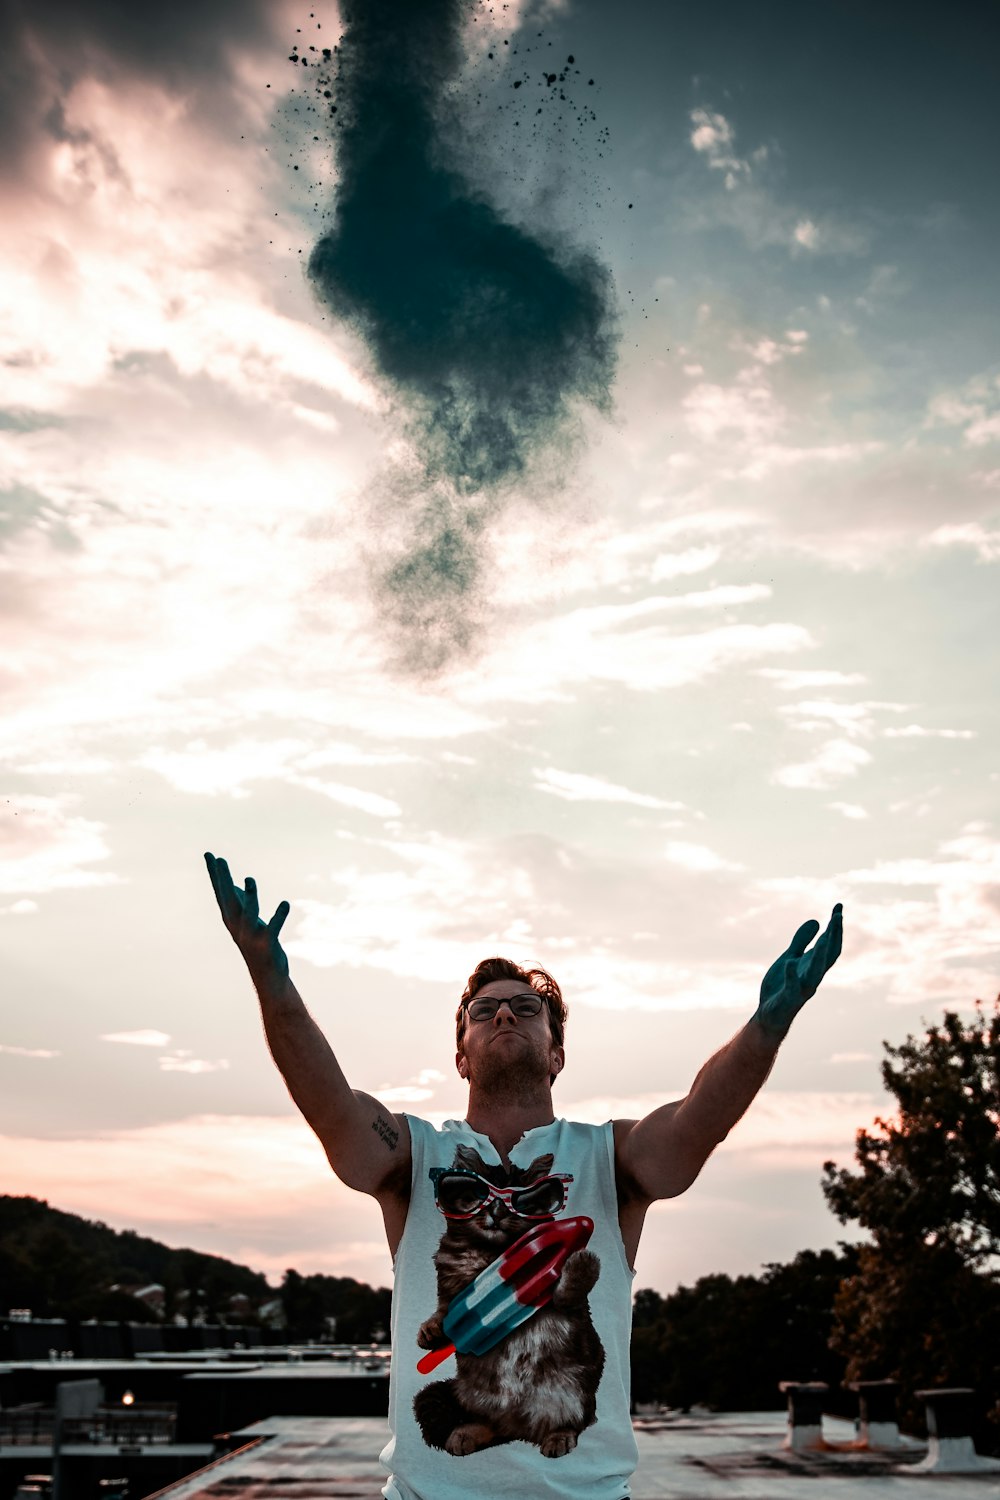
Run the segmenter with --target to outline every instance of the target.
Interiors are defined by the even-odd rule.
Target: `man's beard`
[[[536,1046],[526,1039],[527,1044],[509,1048],[506,1043],[491,1042],[479,1060],[471,1080],[475,1085],[478,1093],[499,1101],[516,1102],[535,1099],[548,1083],[551,1075],[549,1047]]]

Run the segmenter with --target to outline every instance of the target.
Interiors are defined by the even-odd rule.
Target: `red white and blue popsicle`
[[[441,1326],[450,1343],[421,1357],[416,1370],[426,1375],[454,1352],[482,1355],[550,1301],[566,1260],[575,1251],[586,1246],[594,1230],[594,1221],[584,1215],[553,1220],[533,1226],[451,1300]]]

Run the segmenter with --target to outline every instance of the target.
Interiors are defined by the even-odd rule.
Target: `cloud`
[[[404,752],[366,751],[357,746],[317,746],[300,739],[277,740],[243,740],[224,746],[210,747],[203,741],[193,743],[181,751],[151,750],[140,756],[139,764],[158,773],[180,791],[196,795],[246,798],[255,783],[276,780],[290,787],[298,787],[378,818],[397,818],[402,811],[398,803],[380,794],[352,785],[305,773],[332,764],[381,767],[413,760]]]
[[[673,432],[682,423],[681,441],[657,461],[667,505],[692,509],[724,500],[754,517],[748,539],[760,552],[773,547],[822,557],[823,563],[869,570],[903,545],[970,545],[986,558],[991,554],[999,469],[983,460],[989,449],[943,443],[924,421],[923,391],[906,388],[892,418],[874,426],[858,420],[856,381],[863,381],[872,401],[894,384],[894,373],[881,365],[879,351],[831,307],[802,327],[789,327],[787,317],[767,323],[751,315],[734,313],[728,301],[702,303],[689,338],[677,346],[678,363],[663,370],[661,400],[667,401]],[[949,513],[962,517],[962,529],[953,534],[942,528],[942,497],[947,493]],[[741,203],[749,189],[741,185],[734,193],[714,195],[723,206]],[[685,366],[697,369],[697,376],[685,376]]]
[[[563,609],[572,596],[628,585],[653,585],[711,569],[724,555],[718,536],[704,537],[717,529],[719,536],[748,524],[747,517],[713,515],[684,517],[639,514],[624,526],[618,513],[604,514],[597,520],[581,517],[570,527],[561,513],[543,516],[512,513],[494,539],[493,606],[506,614],[513,604],[524,604],[533,610],[549,602]],[[535,559],[530,570],[522,565],[527,551]]]
[[[912,723],[904,726],[886,728],[881,732],[885,738],[936,738],[966,740],[970,740],[978,737],[976,731],[965,729],[933,729]]]
[[[159,1069],[163,1072],[177,1072],[194,1075],[213,1073],[228,1070],[230,1065],[226,1058],[213,1061],[194,1058],[187,1052],[181,1052],[175,1055],[162,1056],[159,1060]]]
[[[797,1157],[816,1155],[818,1151],[845,1152],[852,1150],[858,1125],[871,1121],[881,1101],[880,1093],[769,1089],[758,1097],[750,1111],[737,1126],[729,1139],[733,1150],[761,1165],[765,1162],[774,1167],[791,1166]]]
[[[817,1161],[817,1174],[823,1153],[851,1151],[858,1126],[871,1121],[881,1101],[881,1092],[788,1090],[768,1086],[729,1135],[720,1151],[737,1156],[743,1167],[765,1167],[790,1168],[804,1159]],[[684,1097],[686,1087],[665,1088],[661,1093],[634,1095],[601,1095],[572,1100],[566,1105],[568,1117],[599,1124],[608,1119],[638,1119],[660,1106],[669,1098]]]
[[[262,0],[237,5],[231,0],[179,0],[167,12],[152,8],[133,11],[106,0],[80,7],[71,0],[54,0],[54,4],[11,11],[7,14],[0,84],[0,131],[5,142],[3,176],[25,184],[44,171],[47,161],[62,146],[81,148],[91,142],[66,120],[66,100],[87,76],[109,77],[121,86],[136,82],[169,89],[186,96],[203,123],[208,119],[246,120],[245,77],[240,60],[255,50],[272,55],[281,44],[275,23],[280,13]]]
[[[293,783],[315,792],[341,805],[353,808],[374,817],[385,819],[399,818],[402,810],[398,803],[381,795],[341,783],[330,782],[314,777],[295,777]]]
[[[784,247],[793,255],[799,252],[856,255],[867,249],[868,236],[860,227],[832,214],[819,217],[783,201],[777,190],[774,164],[782,152],[774,145],[762,144],[745,155],[736,150],[737,130],[724,114],[701,106],[690,112],[689,143],[711,172],[720,173],[724,192],[710,199],[690,197],[684,207],[683,222],[693,231],[723,226],[737,230],[755,250],[774,245]]]
[[[249,786],[258,781],[285,778],[290,764],[296,762],[309,747],[299,739],[257,740],[241,739],[226,745],[210,747],[205,741],[196,741],[181,750],[151,749],[140,757],[139,764],[162,775],[175,789],[189,794],[208,796],[226,795],[237,798],[247,797]]]
[[[858,460],[883,450],[886,444],[877,440],[798,446],[769,442],[755,442],[746,459],[734,472],[737,477],[757,482],[773,473],[788,469],[821,465],[841,465],[856,466]]]
[[[201,1114],[130,1130],[107,1130],[56,1139],[0,1137],[6,1191],[43,1196],[67,1210],[136,1230],[173,1244],[197,1244],[199,1249],[231,1256],[278,1276],[289,1266],[388,1281],[390,1268],[379,1211],[375,1202],[346,1188],[334,1176],[315,1137],[297,1116]],[[248,1182],[247,1163],[253,1162],[253,1181]]]
[[[646,794],[635,792],[627,788],[600,778],[551,768],[534,768],[533,773],[539,789],[572,802],[582,801],[620,803],[663,810],[684,810],[684,803],[671,802]]]
[[[809,441],[794,442],[784,435],[804,426],[801,411],[787,399],[797,395],[795,386],[781,376],[781,361],[804,354],[807,345],[794,329],[783,340],[737,334],[729,340],[730,348],[751,359],[727,381],[700,379],[679,398],[680,411],[687,430],[704,449],[697,457],[688,455],[685,461],[727,480],[748,480],[756,483],[770,475],[788,471],[845,468],[853,472],[862,460],[880,453],[886,445],[879,439],[849,440],[838,434],[834,441],[815,441],[815,423],[808,423]],[[781,378],[785,399],[779,398],[776,385]],[[721,350],[715,360],[722,363]]]
[[[106,825],[72,813],[70,809],[79,799],[68,796],[58,797],[13,795],[5,798],[0,811],[0,893],[20,895],[27,892],[42,893],[63,889],[106,886],[118,883],[120,877],[113,873],[96,871],[85,867],[107,859],[110,851],[103,837]]]
[[[870,737],[874,728],[873,709],[887,706],[880,703],[862,702],[843,702],[836,700],[807,699],[796,703],[781,705],[777,712],[796,729],[804,732],[821,731],[834,727],[852,737]],[[903,711],[906,705],[890,705],[897,711]]]
[[[735,666],[745,667],[767,656],[796,654],[814,644],[810,633],[802,626],[786,622],[721,624],[699,632],[672,628],[671,616],[725,606],[734,598],[725,587],[697,594],[677,597],[654,595],[636,601],[582,607],[514,632],[494,645],[475,676],[456,676],[453,686],[464,702],[488,701],[539,702],[564,700],[572,689],[601,682],[616,683],[641,692],[669,689],[698,681]],[[739,587],[736,602],[753,602],[766,596],[764,585]]]
[[[402,1084],[384,1083],[372,1090],[379,1101],[388,1106],[421,1104],[434,1097],[437,1092],[436,1086],[445,1080],[445,1075],[437,1068],[425,1068]]]
[[[725,432],[735,432],[742,441],[748,443],[770,437],[787,423],[787,413],[776,399],[770,385],[762,380],[748,381],[728,387],[709,382],[700,382],[683,398],[681,405],[687,429],[696,437],[705,442],[711,442]]]
[[[799,907],[807,900],[818,905],[842,899],[845,909],[845,950],[835,972],[838,983],[855,989],[872,988],[884,993],[889,1004],[924,1007],[923,1013],[942,1004],[969,1008],[977,997],[990,999],[997,991],[1000,965],[1000,844],[985,825],[975,822],[941,843],[933,856],[878,859],[869,867],[849,868],[822,880],[790,877],[757,880],[756,887],[772,901],[776,895],[785,895]]]
[[[470,948],[512,941],[519,911],[530,904],[534,881],[526,868],[509,858],[502,864],[457,841],[431,835],[419,842],[386,841],[382,846],[381,870],[373,871],[357,865],[342,865],[331,878],[338,895],[334,904],[306,897],[295,902],[285,945],[290,954],[322,967],[375,968],[399,975],[449,981],[471,969]],[[386,912],[393,912],[387,927]]]
[[[723,857],[700,846],[678,846],[673,863],[654,845],[646,858],[617,861],[579,845],[535,835],[471,843],[434,836],[421,841],[378,840],[372,851],[332,874],[333,896],[294,901],[284,946],[292,956],[322,968],[371,969],[404,978],[452,986],[487,952],[503,952],[521,962],[539,961],[557,969],[567,993],[582,1004],[607,1009],[683,1010],[743,1006],[759,984],[759,961],[748,961],[740,946],[724,945],[708,966],[704,961],[704,893],[690,870],[725,873]],[[730,898],[725,888],[714,921],[722,920]],[[663,926],[663,911],[672,913],[668,929]]]
[[[137,1029],[121,1032],[102,1034],[101,1040],[122,1044],[146,1047],[162,1048],[170,1042],[170,1035],[154,1029]]]
[[[51,412],[98,410],[116,388],[128,391],[133,403],[143,388],[157,388],[170,405],[179,408],[195,398],[199,386],[223,407],[231,396],[270,425],[275,417],[320,420],[331,399],[370,409],[377,403],[370,386],[356,373],[330,337],[268,304],[266,293],[247,278],[227,278],[217,270],[186,263],[166,241],[167,227],[153,219],[145,226],[130,214],[122,232],[132,243],[110,244],[113,226],[105,220],[92,224],[90,236],[76,245],[71,263],[78,304],[72,312],[77,335],[71,343],[63,337],[67,310],[46,278],[7,258],[5,279],[21,283],[21,293],[0,335],[0,401],[25,400]],[[38,494],[33,509],[51,527],[62,518],[49,496]],[[183,253],[192,262],[211,252],[211,243],[193,243]],[[131,270],[127,284],[114,276],[112,267],[126,256]],[[206,241],[222,227],[211,220],[200,230]],[[152,118],[162,101],[144,101]],[[48,231],[55,238],[61,227],[54,221]],[[108,122],[108,129],[121,128],[121,119]],[[73,539],[64,527],[63,544]]]
[[[693,127],[689,139],[693,148],[704,156],[710,169],[723,172],[726,190],[733,190],[741,176],[747,176],[750,172],[750,163],[736,155],[734,149],[735,133],[731,124],[722,114],[702,108],[695,108],[689,115]]]
[[[954,391],[937,393],[928,403],[924,425],[930,427],[961,427],[964,444],[974,448],[979,448],[1000,440],[1000,376],[977,374]]]
[[[37,1059],[50,1059],[62,1055],[59,1051],[44,1049],[38,1049],[6,1044],[0,1044],[0,1053]]]
[[[806,346],[799,340],[780,342],[766,337],[753,342],[738,338],[733,345],[752,359],[727,383],[701,379],[680,398],[680,410],[689,433],[712,450],[702,460],[710,459],[715,472],[727,478],[759,481],[772,473],[813,467],[856,467],[861,459],[880,453],[886,444],[877,439],[798,443],[782,441],[780,435],[801,420],[800,414],[777,396],[775,389],[776,368],[785,357],[801,354]]]
[[[430,1088],[422,1087],[412,1084],[384,1087],[376,1090],[376,1096],[380,1101],[388,1106],[392,1106],[421,1103],[434,1096],[435,1091]]]
[[[704,845],[680,841],[669,841],[664,848],[664,857],[671,863],[693,872],[701,873],[734,872],[744,868],[740,864],[726,859]]]
[[[976,731],[964,729],[931,729],[917,724],[880,726],[877,717],[884,713],[902,714],[910,705],[881,700],[867,700],[853,703],[826,699],[809,699],[779,707],[778,713],[797,730],[808,733],[828,732],[831,727],[839,731],[839,737],[825,742],[810,760],[781,767],[772,775],[774,784],[801,789],[826,789],[871,763],[873,756],[856,741],[878,736],[884,739],[928,739],[971,740],[976,738]],[[846,817],[863,818],[867,813],[853,804],[832,803]]]
[[[804,351],[809,339],[809,333],[805,330],[788,330],[783,341],[768,336],[760,338],[755,341],[745,341],[736,345],[749,355],[752,361],[764,366],[771,366],[781,363],[785,358],[801,355]]]
[[[756,675],[771,681],[781,690],[796,691],[807,688],[823,687],[852,686],[862,684],[867,680],[863,673],[847,673],[833,669],[805,669],[765,667],[756,669]]]
[[[961,546],[970,547],[976,553],[978,561],[987,563],[1000,560],[1000,530],[991,531],[976,521],[962,524],[946,524],[938,527],[924,538],[924,545],[939,548]]]
[[[810,219],[801,219],[795,225],[792,238],[795,244],[809,250],[816,250],[820,244],[820,233],[815,223]]]
[[[656,557],[650,570],[650,581],[655,584],[671,578],[706,570],[719,560],[721,549],[715,546],[704,546],[687,549],[679,553],[662,553]]]
[[[773,773],[772,780],[775,784],[798,790],[826,790],[843,780],[854,776],[872,761],[870,753],[852,741],[836,737],[822,745],[810,760],[781,767]]]
[[[840,812],[844,818],[854,821],[868,820],[869,814],[865,808],[857,804],[836,801],[829,804],[832,810]]]

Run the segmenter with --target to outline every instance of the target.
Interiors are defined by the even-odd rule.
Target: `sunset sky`
[[[761,976],[802,921],[845,903],[845,953],[786,1041],[766,1091],[687,1196],[650,1213],[636,1283],[666,1291],[710,1271],[744,1272],[844,1238],[818,1187],[823,1160],[849,1161],[855,1131],[882,1110],[880,1046],[1000,991],[1000,764],[997,760],[1000,546],[1000,302],[996,291],[998,34],[994,7],[776,3],[704,7],[603,0],[469,5],[466,70],[445,97],[449,141],[473,190],[559,254],[587,250],[609,270],[620,317],[610,410],[580,409],[572,431],[493,506],[464,615],[472,635],[433,675],[401,656],[373,579],[412,511],[406,424],[366,345],[317,302],[304,267],[336,196],[337,162],[288,53],[340,35],[334,6],[206,0],[156,7],[62,1],[0,10],[0,554],[2,562],[0,1189],[249,1263],[277,1279],[287,1266],[388,1282],[379,1210],[335,1181],[267,1057],[251,987],[218,915],[201,856],[209,848],[256,878],[267,910],[286,897],[292,973],[355,1086],[435,1120],[463,1114],[465,1087],[454,1072],[453,1009],[474,963],[495,951],[551,968],[571,1006],[557,1112],[590,1121],[639,1114],[685,1091],[700,1064],[754,1011]],[[529,109],[547,67],[573,56],[587,115]]]

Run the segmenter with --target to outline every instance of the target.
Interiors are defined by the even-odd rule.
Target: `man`
[[[205,856],[224,923],[239,947],[259,995],[267,1043],[292,1097],[321,1142],[334,1171],[345,1184],[379,1201],[394,1265],[390,1423],[394,1435],[382,1458],[391,1472],[384,1493],[391,1500],[469,1500],[473,1496],[559,1497],[563,1500],[623,1500],[637,1456],[629,1416],[629,1343],[632,1269],[646,1211],[654,1201],[683,1193],[762,1087],[792,1020],[841,952],[841,905],[813,947],[819,923],[806,922],[764,977],[756,1014],[701,1070],[684,1099],[664,1104],[645,1117],[595,1126],[555,1119],[550,1090],[564,1064],[562,995],[551,975],[501,959],[484,960],[470,978],[457,1014],[457,1069],[470,1086],[466,1119],[435,1128],[423,1120],[393,1113],[371,1096],[351,1088],[291,980],[278,935],[290,909],[283,900],[268,923],[260,919],[255,881],[236,887],[224,860]],[[429,1378],[440,1364],[447,1378]]]

